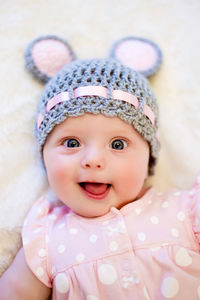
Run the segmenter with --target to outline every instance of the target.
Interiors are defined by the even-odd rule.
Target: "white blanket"
[[[106,57],[113,42],[125,36],[134,35],[148,38],[158,43],[163,52],[163,64],[157,75],[151,80],[151,84],[157,96],[160,107],[160,132],[162,148],[155,176],[150,180],[161,190],[175,187],[182,189],[190,187],[200,168],[200,60],[199,56],[200,42],[199,30],[200,26],[200,0],[120,0],[116,1],[110,0],[67,0],[29,1],[6,0],[1,2],[0,9],[0,76],[1,80],[0,97],[1,112],[0,117],[0,274],[7,268],[21,244],[20,236],[21,226],[25,216],[31,205],[48,187],[44,172],[39,162],[33,132],[36,104],[44,86],[35,80],[24,70],[24,51],[28,43],[40,35],[55,34],[68,40],[76,54],[78,58]]]

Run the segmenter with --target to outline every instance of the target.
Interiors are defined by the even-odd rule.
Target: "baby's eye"
[[[63,142],[64,146],[65,146],[69,148],[75,148],[80,146],[80,144],[78,140],[73,138],[65,140],[64,144]]]
[[[116,150],[121,150],[127,147],[127,142],[122,139],[118,139],[114,140],[111,144],[111,147]]]

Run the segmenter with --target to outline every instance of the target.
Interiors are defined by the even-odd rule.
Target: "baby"
[[[158,122],[158,109],[155,97],[147,81],[141,73],[147,76],[155,72],[160,63],[161,55],[157,46],[152,42],[141,39],[128,38],[115,45],[112,52],[114,58],[68,62],[74,58],[70,46],[55,37],[37,40],[32,44],[27,53],[29,67],[37,77],[46,82],[52,75],[51,68],[44,72],[43,55],[37,56],[37,42],[48,42],[40,47],[40,51],[48,45],[52,50],[51,41],[55,42],[54,52],[62,42],[64,54],[67,58],[59,66],[65,65],[47,84],[40,100],[37,119],[36,134],[49,183],[58,200],[54,202],[46,195],[40,198],[31,209],[25,221],[22,233],[23,245],[9,269],[5,272],[0,281],[0,300],[47,299],[52,292],[52,299],[93,300],[134,299],[154,299],[195,300],[200,298],[200,178],[191,190],[182,192],[176,191],[161,193],[146,185],[146,180],[153,172],[158,156],[159,147]]]

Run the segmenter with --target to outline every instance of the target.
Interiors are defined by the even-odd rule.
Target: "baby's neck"
[[[147,187],[143,187],[138,195],[135,200],[137,200],[143,197],[146,193],[151,187],[152,186],[145,186]]]

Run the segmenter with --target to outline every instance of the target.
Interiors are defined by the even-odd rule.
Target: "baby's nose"
[[[93,150],[88,151],[84,156],[82,160],[81,164],[83,168],[92,169],[103,169],[105,166],[105,159],[104,155],[101,151],[93,149]]]
[[[102,164],[93,162],[89,161],[91,162],[85,162],[84,167],[87,168],[99,168],[99,170],[102,166]]]

